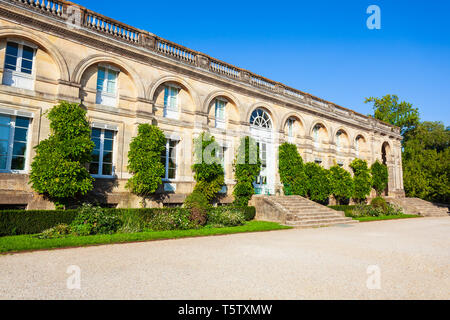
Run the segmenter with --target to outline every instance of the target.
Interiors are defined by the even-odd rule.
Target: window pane
[[[103,164],[103,170],[102,168],[103,173],[101,174],[105,175],[109,175],[108,176],[112,175],[112,165],[110,164]]]
[[[16,127],[28,128],[29,126],[30,120],[29,118],[17,117],[15,123],[16,121]]]
[[[92,142],[93,141],[95,145],[94,149],[100,150],[100,147],[101,143],[99,138],[92,138]]]
[[[29,74],[32,74],[32,61],[23,59],[22,61],[21,72]]]
[[[6,54],[8,55],[12,55],[17,57],[18,53],[18,44],[16,43],[8,42],[7,45]]]
[[[115,82],[107,81],[107,92],[113,94],[115,93],[116,86]]]
[[[33,60],[34,50],[33,48],[27,46],[23,46],[23,52],[22,57],[25,59],[29,60]]]
[[[14,142],[13,151],[13,155],[16,156],[24,156],[26,151],[26,143],[16,142]]]
[[[108,151],[112,151],[113,149],[113,141],[111,140],[104,140],[104,150]]]
[[[9,126],[10,122],[10,118],[9,116],[1,115],[0,116],[0,125],[4,125]]]
[[[117,78],[117,72],[114,71],[110,69],[108,71],[108,77],[107,77],[109,81],[115,82]]]
[[[92,162],[98,162],[96,163],[100,162],[100,151],[98,150],[93,150],[92,155]]]
[[[27,141],[27,135],[28,129],[20,128],[16,128],[15,131],[14,137],[14,141],[18,141],[25,142]]]
[[[105,163],[110,163],[111,165],[113,157],[113,153],[111,152],[104,152],[103,157],[103,165],[105,165]]]
[[[98,139],[101,135],[101,129],[93,128],[92,131],[92,135],[90,136],[94,137],[98,137]]]
[[[4,140],[8,141],[9,140],[10,128],[9,126],[0,125],[0,140]]]
[[[0,156],[0,170],[6,170],[7,161],[7,157],[5,156]]]
[[[105,139],[113,139],[114,137],[114,131],[106,130],[105,129],[104,135]]]
[[[0,140],[0,155],[7,155],[8,151],[8,141],[6,141],[2,140],[1,142]]]
[[[5,69],[14,70],[16,70],[17,58],[12,56],[6,55],[5,58]]]
[[[99,91],[103,91],[103,84],[105,77],[105,69],[100,67],[98,68],[97,83],[97,90]]]
[[[97,175],[99,171],[99,164],[97,163],[90,163],[90,168],[89,170],[90,174]]]
[[[20,157],[12,157],[11,168],[11,170],[24,170],[25,166],[25,159],[26,158],[18,156]]]

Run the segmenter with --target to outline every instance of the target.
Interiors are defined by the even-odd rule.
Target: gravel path
[[[40,252],[0,256],[0,299],[450,299],[450,217],[384,221],[316,229],[299,229],[261,233],[128,244]],[[67,268],[72,265],[79,266],[81,271],[81,290],[67,290]],[[379,267],[381,289],[367,289],[367,279],[376,275],[367,273],[368,267],[373,265]]]

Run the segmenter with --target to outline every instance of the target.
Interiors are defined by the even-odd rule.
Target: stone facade
[[[284,141],[295,143],[305,161],[317,161],[327,168],[337,163],[346,168],[355,157],[365,159],[371,164],[378,158],[388,164],[390,176],[388,192],[391,197],[404,197],[401,161],[401,137],[399,129],[311,95],[228,64],[161,38],[148,32],[131,27],[67,1],[32,1],[0,0],[0,113],[15,119],[20,116],[30,119],[23,170],[12,170],[10,166],[0,172],[0,204],[48,207],[44,200],[32,193],[27,176],[34,153],[33,147],[49,135],[49,123],[44,113],[61,100],[80,103],[88,110],[89,122],[102,132],[111,131],[113,135],[112,174],[96,177],[96,194],[112,205],[133,206],[139,201],[123,188],[130,175],[127,171],[127,156],[131,139],[136,135],[138,125],[142,123],[156,123],[174,143],[176,167],[173,175],[160,189],[160,202],[179,204],[192,189],[194,184],[192,172],[192,139],[202,131],[210,131],[224,148],[227,189],[222,201],[229,201],[233,184],[232,163],[240,137],[251,134],[266,148],[267,169],[259,189],[262,193],[278,193],[280,188],[277,166],[277,147]],[[23,69],[12,72],[5,59],[16,59],[17,64],[26,65],[26,49],[33,50],[32,73],[23,75]],[[265,127],[250,123],[260,111],[267,118],[269,125]],[[11,53],[10,43],[20,46],[19,53]],[[218,113],[218,103],[223,106],[223,114]],[[103,160],[103,169],[108,167],[107,161]]]

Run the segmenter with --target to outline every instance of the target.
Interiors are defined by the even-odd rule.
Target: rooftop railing
[[[177,44],[102,15],[70,2],[63,0],[0,0],[0,2],[13,2],[52,16],[68,19],[67,13],[69,8],[74,8],[81,12],[81,17],[80,26],[129,44],[149,49],[157,53],[183,63],[203,68],[215,74],[231,79],[242,81],[256,88],[279,94],[302,103],[309,101],[314,105],[322,109],[336,108],[342,111],[352,113],[352,118],[358,121],[366,122],[368,117],[301,91],[252,73]],[[380,124],[378,127],[396,132],[391,125],[378,121]]]

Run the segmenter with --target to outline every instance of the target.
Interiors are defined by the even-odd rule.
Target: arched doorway
[[[255,140],[258,146],[261,160],[261,170],[259,175],[254,183],[255,191],[256,194],[275,194],[275,159],[274,154],[273,131],[273,122],[268,112],[261,108],[257,108],[252,112],[250,119],[250,131],[251,135]]]

